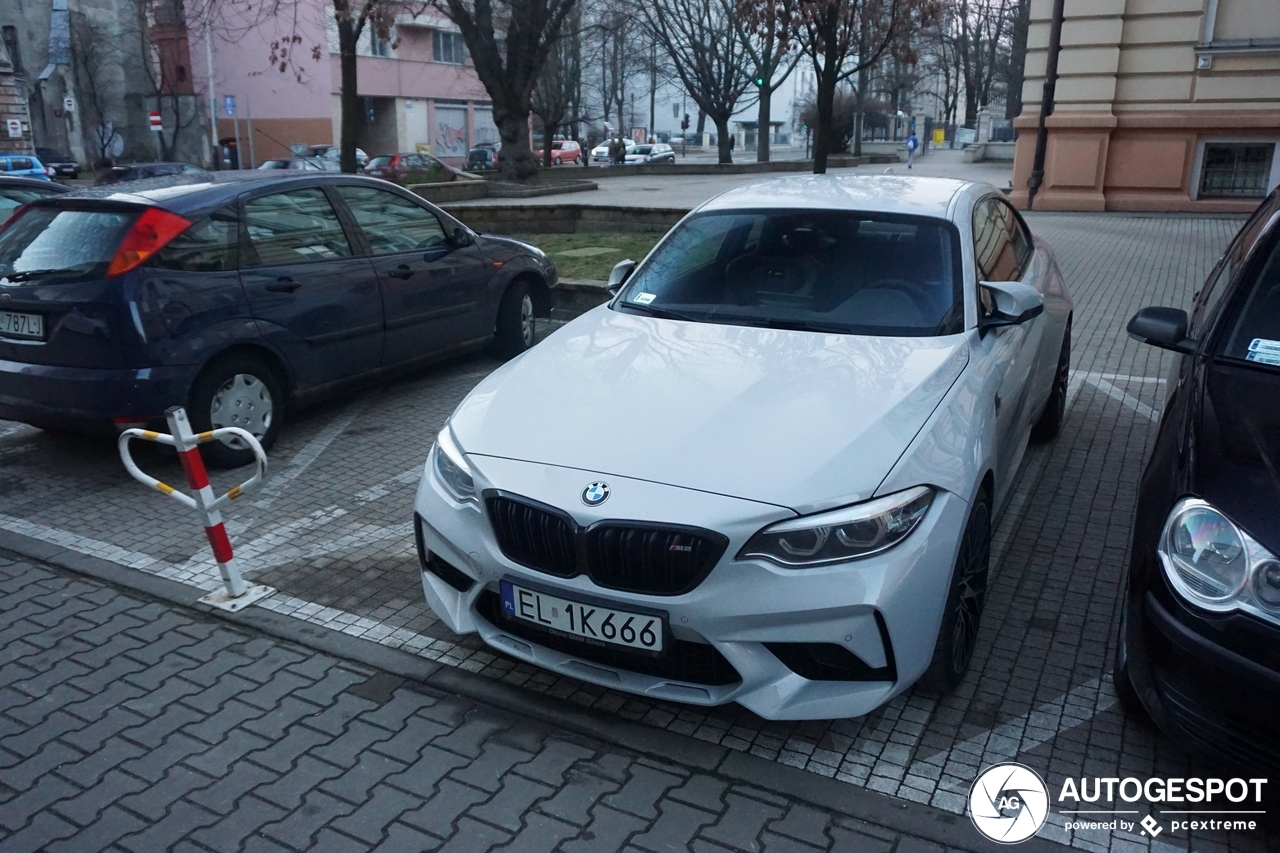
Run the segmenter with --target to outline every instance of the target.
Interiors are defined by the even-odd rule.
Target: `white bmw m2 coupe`
[[[703,705],[735,702],[769,719],[841,718],[865,714],[921,680],[937,691],[953,688],[966,672],[977,640],[986,589],[993,514],[1017,471],[1027,441],[1055,436],[1065,415],[1072,306],[1052,253],[994,187],[977,182],[888,176],[791,176],[740,187],[710,200],[684,218],[639,265],[626,260],[613,271],[613,300],[580,317],[482,381],[457,408],[432,447],[416,497],[415,525],[426,599],[455,633],[477,633],[496,650],[556,672],[644,696]]]

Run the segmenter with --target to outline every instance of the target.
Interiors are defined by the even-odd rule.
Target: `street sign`
[[[22,122],[17,119],[8,119],[6,123],[8,135],[11,138],[21,138],[23,134],[22,131]]]
[[[76,110],[76,103],[74,97],[64,97],[63,108],[66,113],[74,113]]]
[[[162,131],[162,121],[160,111],[149,111],[149,115],[148,117],[150,129],[155,132],[159,132]]]
[[[235,96],[231,95],[224,95],[223,100],[224,111],[228,117],[234,117],[236,114],[236,107]]]

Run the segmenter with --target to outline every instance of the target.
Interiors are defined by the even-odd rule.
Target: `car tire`
[[[928,691],[940,694],[949,692],[958,686],[968,670],[976,644],[985,600],[989,567],[991,534],[991,511],[990,498],[983,489],[972,505],[960,545],[931,662],[919,684]]]
[[[238,426],[247,430],[256,437],[264,450],[270,450],[281,429],[286,397],[283,385],[275,370],[262,359],[249,354],[234,354],[217,359],[200,372],[190,391],[187,409],[192,429],[198,432],[229,426]],[[248,464],[254,460],[253,452],[244,441],[218,441],[202,445],[202,455],[209,467],[232,468]]]
[[[1064,330],[1062,345],[1054,375],[1052,389],[1041,416],[1033,426],[1030,433],[1031,441],[1044,442],[1058,436],[1064,421],[1070,370],[1070,356],[1071,328],[1069,322]]]
[[[574,161],[573,161],[575,166],[581,165],[581,156],[575,156]]]
[[[494,345],[498,355],[509,359],[532,348],[536,338],[536,321],[532,297],[527,282],[516,281],[508,287],[502,298],[496,320]]]

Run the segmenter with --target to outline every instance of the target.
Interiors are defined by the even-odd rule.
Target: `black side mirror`
[[[1019,325],[1027,322],[1043,313],[1044,307],[1043,298],[1039,291],[1033,286],[1017,282],[980,282],[979,286],[987,295],[994,307],[980,321],[980,331],[985,334],[986,330],[999,327]]]
[[[453,231],[450,241],[455,248],[464,248],[473,245],[474,239],[471,233],[465,228],[458,226]]]
[[[1133,339],[1161,348],[1189,354],[1196,351],[1199,342],[1187,337],[1188,315],[1184,310],[1167,307],[1144,307],[1132,317],[1127,326],[1127,332]]]
[[[626,259],[617,263],[612,270],[607,285],[608,290],[611,295],[616,295],[620,290],[627,279],[636,266],[636,262],[630,259]]]

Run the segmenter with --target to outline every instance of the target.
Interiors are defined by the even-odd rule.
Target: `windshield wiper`
[[[85,271],[68,268],[60,269],[41,269],[12,272],[0,277],[11,282],[16,282],[29,280],[34,278],[49,277],[61,275],[77,275],[81,274]]]
[[[700,322],[703,318],[653,306],[623,301],[618,304],[627,309],[632,309],[656,318]]]
[[[705,321],[745,325],[753,327],[844,334],[853,334],[848,326],[842,324],[818,321],[795,319],[768,318],[730,315],[709,315]]]

